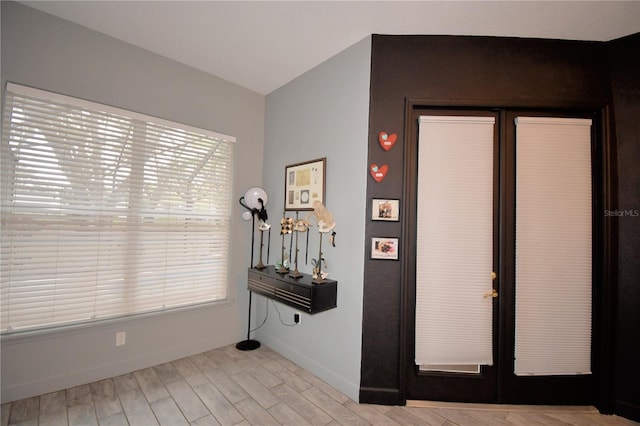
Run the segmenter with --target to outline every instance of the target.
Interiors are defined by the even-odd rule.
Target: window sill
[[[5,332],[0,335],[0,343],[8,343],[13,341],[36,340],[39,338],[50,338],[58,334],[80,333],[107,328],[120,325],[149,321],[160,317],[164,317],[202,310],[213,310],[223,309],[237,302],[233,299],[229,299],[222,301],[204,303],[200,304],[150,312],[97,320],[89,321],[66,325],[55,326],[30,330],[9,332]]]

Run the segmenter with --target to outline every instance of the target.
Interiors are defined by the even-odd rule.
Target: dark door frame
[[[594,249],[593,337],[592,356],[594,390],[592,394],[593,404],[603,413],[613,413],[613,356],[616,307],[617,269],[617,222],[604,219],[604,210],[614,210],[617,205],[615,157],[611,121],[611,112],[608,105],[600,103],[567,103],[552,105],[538,105],[534,102],[523,105],[499,101],[490,102],[439,100],[405,99],[405,133],[407,140],[417,137],[417,125],[412,119],[417,110],[441,109],[484,110],[592,111],[595,118],[594,135],[599,142],[594,148],[593,155],[594,197],[594,247],[600,247],[598,254]],[[413,363],[407,357],[411,352],[414,309],[409,291],[411,271],[415,271],[415,260],[405,256],[401,269],[401,295],[399,369],[399,379],[400,397],[405,404],[407,397],[407,374]],[[415,188],[417,172],[412,150],[405,148],[404,159],[403,196],[404,202],[415,198]],[[404,253],[415,253],[415,244],[409,224],[416,224],[416,211],[406,208],[402,212],[402,231],[401,248]],[[504,343],[501,339],[497,353],[504,354]],[[505,129],[505,120],[501,120],[501,137]],[[502,399],[498,393],[498,400]]]
[[[500,207],[499,203],[500,159],[500,110],[483,108],[415,107],[410,117],[411,131],[405,134],[412,140],[405,145],[405,179],[410,179],[406,174],[409,169],[413,170],[411,177],[411,189],[416,188],[418,145],[412,142],[418,139],[418,117],[422,115],[451,115],[489,117],[495,118],[493,133],[493,228],[498,230]],[[432,372],[418,374],[427,378],[435,386],[421,387],[423,393],[427,390],[432,397],[447,401],[482,403],[490,403],[495,401],[496,397],[495,391],[498,386],[498,378],[497,363],[492,366],[482,366],[479,374],[464,374]],[[408,246],[403,249],[407,254],[416,252],[415,240],[417,219],[413,207],[417,197],[414,191],[404,196],[405,213],[412,215],[407,222],[405,219],[403,230],[408,233],[402,238]],[[413,346],[408,341],[405,346],[407,366],[404,373],[406,394],[410,397],[411,379],[407,377],[413,367],[411,360],[415,352]],[[402,262],[409,267],[403,268],[403,283],[414,282],[417,258],[405,255]],[[499,237],[494,232],[492,244],[492,271],[498,272],[499,262]],[[411,313],[415,312],[415,292],[408,291],[409,285],[403,285],[403,291],[406,291],[406,306],[411,309]],[[498,314],[499,298],[492,299],[492,321],[495,327],[498,323]],[[498,359],[498,334],[493,332],[492,351],[494,360]],[[410,341],[415,329],[414,321],[409,321],[403,329]],[[492,283],[494,289],[499,280]]]

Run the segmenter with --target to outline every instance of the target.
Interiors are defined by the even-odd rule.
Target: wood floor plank
[[[285,403],[279,403],[272,407],[267,410],[281,425],[288,426],[310,426],[310,423],[308,422],[301,416]]]
[[[272,389],[273,392],[292,409],[312,425],[326,425],[331,422],[331,418],[327,413],[297,392],[284,383]]]
[[[86,384],[70,388],[66,390],[66,401],[67,407],[74,407],[74,406],[90,404],[92,401],[91,389],[89,384]]]
[[[250,351],[250,359],[252,359],[254,363],[258,365],[262,365],[267,362],[277,359],[282,358],[282,356],[278,354],[269,348],[265,346],[261,346],[258,350]]]
[[[118,394],[122,404],[123,410],[130,425],[151,426],[158,425],[156,418],[141,389],[138,388]]]
[[[282,380],[282,381],[288,385],[293,389],[299,392],[303,392],[313,386],[313,385],[297,374],[287,369],[281,371],[279,376]]]
[[[249,394],[235,381],[224,371],[219,368],[207,371],[205,375],[224,396],[233,404],[243,400],[249,397]]]
[[[377,410],[383,413],[385,413],[390,410],[393,406],[377,404],[366,404],[373,407]]]
[[[178,381],[174,381],[165,385],[167,389],[178,406],[188,421],[193,422],[211,413],[210,412],[193,390],[183,378]]]
[[[9,419],[9,424],[18,424],[16,423],[35,421],[36,423],[39,416],[39,411],[40,397],[33,397],[13,402]]]
[[[103,419],[109,418],[115,415],[123,412],[121,404],[116,392],[115,385],[112,379],[108,379],[90,384],[91,394],[97,418],[101,421]]]
[[[99,420],[99,426],[129,426],[126,416],[123,411],[119,413],[115,414],[106,418]]]
[[[194,387],[206,384],[209,382],[202,372],[187,358],[183,358],[172,362],[173,365],[176,369],[191,386]]]
[[[619,425],[623,424],[615,416],[605,416],[595,413],[549,413],[547,416],[562,422],[563,424],[570,425],[579,426],[587,424],[597,426]]]
[[[506,420],[512,424],[518,426],[523,426],[548,425],[555,425],[566,424],[559,420],[542,413],[519,411],[512,411],[507,414]]]
[[[348,397],[339,391],[317,377],[308,371],[303,369],[298,372],[298,375],[308,382],[328,395],[341,404],[342,404],[350,399]]]
[[[215,418],[213,415],[210,414],[206,416],[195,421],[190,423],[193,426],[220,426],[220,424]]]
[[[303,392],[302,395],[307,399],[319,407],[333,418],[343,425],[355,426],[358,425],[367,425],[370,423],[359,416],[313,385],[311,388]]]
[[[220,424],[224,426],[231,425],[241,422],[244,418],[235,408],[212,383],[208,382],[204,384],[193,388],[196,393],[205,405],[214,416]]]
[[[207,357],[211,359],[216,365],[219,368],[228,363],[233,362],[233,359],[227,355],[225,351],[219,348],[217,349],[211,350],[204,353]]]
[[[230,377],[237,383],[254,399],[264,408],[267,409],[276,404],[282,401],[275,395],[246,371],[242,371]]]
[[[209,370],[214,369],[218,367],[216,363],[210,358],[205,355],[206,354],[200,353],[202,354],[197,354],[192,356],[188,358],[201,372],[205,372]]]
[[[236,408],[251,425],[270,426],[276,426],[280,424],[274,417],[257,402],[251,398],[247,398],[233,405],[236,407]]]
[[[44,414],[55,413],[60,412],[66,410],[66,393],[65,390],[46,394],[40,397],[40,404],[39,408],[40,414]]]
[[[219,365],[219,369],[220,368],[230,375],[236,374],[242,371],[247,367],[251,365],[247,359],[236,359],[226,363]]]
[[[92,400],[103,398],[111,398],[117,396],[115,385],[112,379],[107,379],[89,384]]]
[[[234,345],[231,345],[220,348],[220,350],[230,357],[232,360],[236,361],[240,360],[247,359],[251,351],[241,351],[236,349]]]
[[[282,357],[280,361],[287,369],[295,373],[300,371],[303,370],[302,368],[293,362],[286,358]]]
[[[56,392],[43,395],[40,398],[39,419],[37,424],[44,426],[51,426],[66,425],[68,422],[66,397],[66,393],[64,390]]]
[[[257,363],[252,366],[245,369],[246,371],[267,388],[271,388],[283,383],[282,379],[281,379],[273,374],[268,370],[258,363]]]
[[[405,426],[423,426],[430,424],[424,421],[406,411],[402,407],[394,406],[389,409],[385,414],[385,415],[393,420],[398,423]],[[444,426],[447,422],[445,420]]]
[[[164,385],[157,375],[153,368],[148,368],[142,370],[136,371],[134,375],[148,402],[153,402],[157,400],[167,398],[169,394]]]
[[[84,404],[76,404],[72,406],[68,407],[67,411],[68,417],[68,422],[69,426],[98,426],[98,420],[95,411],[94,404],[91,402]]]
[[[311,387],[312,385],[297,374],[286,367],[284,363],[273,360],[266,362],[263,367],[279,378],[285,383],[291,387],[299,392],[301,392]]]
[[[155,401],[150,404],[152,410],[161,426],[188,426],[189,423],[180,410],[174,400],[170,397],[166,397]]]
[[[464,413],[472,419],[475,425],[498,426],[510,426],[510,423],[507,421],[505,419],[507,413],[499,412],[497,413],[485,410],[468,410]]]
[[[0,406],[1,408],[0,426],[8,426],[10,413],[12,404],[10,403],[5,403]]]
[[[460,410],[444,408],[434,408],[433,411],[452,422],[461,426],[470,425],[486,425],[488,426],[486,422],[479,419],[473,417],[471,410]]]
[[[381,412],[372,406],[364,404],[360,404],[354,401],[349,400],[342,405],[354,412],[360,417],[366,420],[370,423],[376,425],[396,426],[399,425],[398,423],[386,416]]]
[[[404,406],[406,407],[402,407],[403,410],[416,417],[425,423],[431,426],[440,426],[444,425],[447,421],[447,419],[436,413],[432,410],[428,408],[412,407],[408,407]]]
[[[179,372],[173,365],[172,363],[167,363],[152,367],[156,374],[161,381],[165,384],[171,383],[175,381],[183,380],[183,376]]]
[[[132,390],[139,389],[139,385],[135,377],[133,372],[122,375],[113,378],[113,382],[115,386],[116,392],[118,394],[124,393]]]

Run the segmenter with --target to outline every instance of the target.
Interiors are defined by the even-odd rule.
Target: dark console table
[[[275,266],[269,265],[263,269],[249,268],[248,273],[248,290],[263,295],[305,312],[312,314],[337,307],[337,281],[328,279],[323,283],[317,284],[312,282],[313,276],[305,274],[298,278],[291,277],[287,274],[280,274],[275,271]]]

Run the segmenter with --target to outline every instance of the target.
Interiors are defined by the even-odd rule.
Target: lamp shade
[[[263,188],[259,187],[251,187],[245,192],[244,197],[244,201],[247,206],[252,209],[259,209],[267,205],[268,200],[268,196],[266,192]],[[262,199],[262,205],[260,204],[259,199]]]

